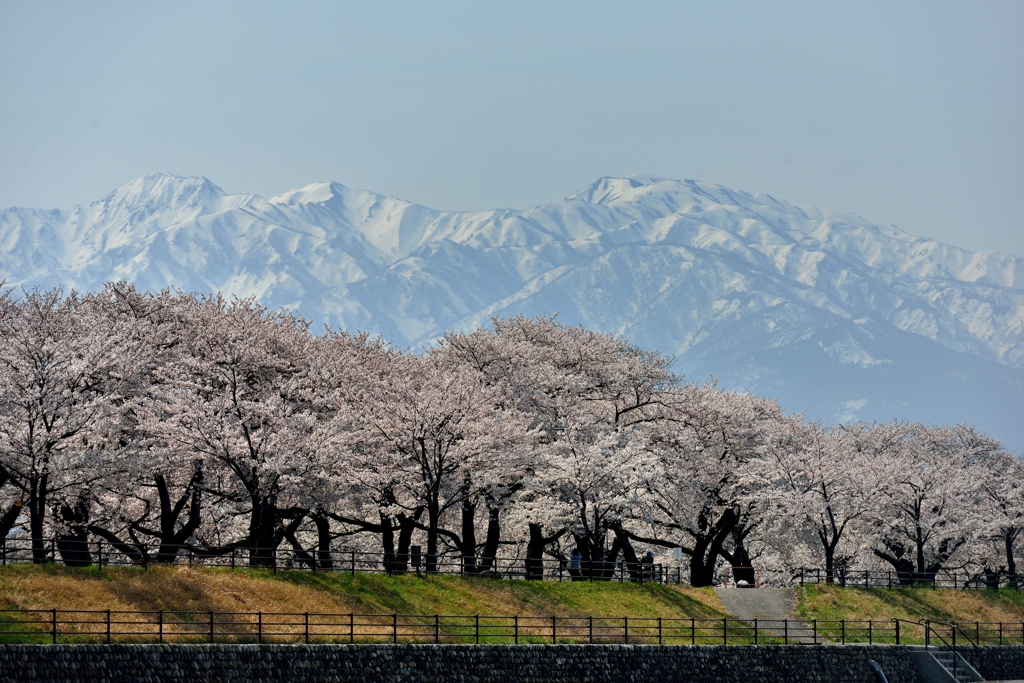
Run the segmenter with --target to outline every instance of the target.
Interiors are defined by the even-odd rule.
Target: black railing
[[[959,648],[964,647],[964,640],[976,653],[982,638],[981,622],[974,622],[974,636],[972,637],[969,630],[965,630],[960,623],[925,620],[920,622],[925,628],[925,649],[931,649],[934,638],[942,644],[938,648],[948,650],[952,656],[952,676],[957,679],[957,672],[960,665],[959,660],[963,658],[958,651],[958,632],[960,636]],[[998,624],[1001,645],[1003,623]]]
[[[935,622],[851,620],[828,621],[707,619],[650,617],[447,615],[267,612],[75,610],[0,610],[0,643],[435,643],[439,644],[600,643],[718,645],[812,644],[890,644],[929,643],[938,633]],[[999,633],[999,645],[1024,644],[1024,623],[990,624],[977,633]]]
[[[60,541],[47,539],[43,544],[41,552],[34,550],[29,539],[9,538],[0,544],[0,566],[34,563],[62,564],[66,566],[130,566],[143,567],[177,565],[235,568],[246,567],[277,570],[297,570],[385,574],[425,573],[429,562],[434,573],[509,579],[529,579],[563,581],[603,581],[674,584],[685,582],[681,568],[639,561],[596,561],[547,558],[541,559],[460,557],[456,555],[442,555],[436,558],[414,553],[400,555],[351,550],[318,551],[283,547],[274,548],[177,546],[134,544],[123,549],[104,541],[76,541],[73,552],[62,549]]]
[[[546,558],[542,559],[461,557],[449,553],[433,558],[418,553],[389,554],[346,549],[327,551],[280,546],[276,548],[252,548],[241,546],[208,547],[185,544],[178,546],[155,544],[112,544],[103,540],[63,542],[47,538],[38,549],[26,538],[8,538],[0,541],[0,565],[32,563],[51,563],[69,566],[137,566],[180,565],[216,567],[247,567],[274,570],[298,570],[388,574],[425,573],[429,564],[433,573],[491,577],[495,578],[570,581],[650,582],[675,585],[689,583],[681,567],[620,559],[613,562]],[[877,588],[915,587],[973,589],[1005,587],[1017,589],[1024,588],[1024,575],[1001,573],[978,575],[953,572],[922,573],[868,570],[835,571],[830,576],[823,568],[799,569],[790,579],[773,573],[768,585],[831,584],[850,587]],[[746,568],[759,574],[758,568]]]
[[[913,572],[900,572],[889,570],[855,570],[835,571],[830,575],[823,568],[802,569],[793,577],[800,585],[813,584],[832,584],[846,587],[881,588],[903,588],[910,587],[967,589],[1024,588],[1024,575],[1001,572],[982,574],[970,574],[953,571],[944,571],[923,573]]]

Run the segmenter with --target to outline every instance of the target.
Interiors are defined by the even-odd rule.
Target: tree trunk
[[[440,510],[437,501],[431,501],[427,510],[428,517],[427,534],[427,546],[425,571],[428,573],[436,573],[438,566],[437,562],[438,558],[438,534]]]
[[[46,475],[30,480],[29,503],[29,522],[32,547],[33,562],[39,564],[47,561],[47,551],[44,544],[44,523],[47,503]]]
[[[899,543],[882,541],[886,545],[887,553],[874,548],[873,552],[876,556],[892,565],[896,572],[900,585],[907,586],[913,586],[915,577],[915,564],[906,557],[906,548]]]
[[[477,574],[476,555],[475,517],[477,505],[467,496],[463,501],[461,512],[462,531],[461,544],[461,550],[463,570],[466,574]]]
[[[715,568],[718,558],[722,555],[723,544],[739,521],[737,514],[733,509],[727,508],[713,524],[708,526],[705,532],[695,536],[693,551],[690,556],[690,577],[691,585],[695,587],[704,587],[713,585]]]
[[[397,550],[394,571],[404,572],[408,570],[408,566],[410,559],[410,549],[413,534],[415,530],[417,521],[422,513],[422,507],[411,516],[404,513],[399,513],[396,518],[399,526],[399,533]]]
[[[56,547],[61,556],[64,565],[70,567],[84,567],[92,564],[92,557],[88,545],[89,499],[82,494],[73,505],[66,503],[61,504],[56,511],[57,521],[66,529],[56,537]]]
[[[273,500],[268,497],[251,496],[252,509],[250,515],[249,538],[250,553],[249,562],[249,567],[273,567],[275,563],[275,551],[276,547],[275,534],[277,523],[277,510]]]
[[[488,524],[487,535],[481,558],[479,565],[479,572],[484,573],[496,570],[496,558],[500,544],[500,525],[499,516],[500,508],[493,507],[488,509]]]
[[[1008,532],[1004,534],[1005,549],[1006,553],[1007,571],[1013,588],[1020,588],[1020,583],[1017,576],[1017,570],[1014,553],[1014,544],[1017,534],[1021,531],[1015,528],[1012,532]]]
[[[315,525],[317,530],[317,559],[318,567],[322,569],[332,569],[334,566],[331,551],[331,537],[330,520],[325,516],[317,514],[312,514],[311,518]],[[390,526],[386,527],[390,530]]]
[[[13,503],[11,507],[0,519],[0,543],[6,538],[10,530],[14,527],[21,513],[23,506],[23,502],[19,500]]]
[[[543,554],[546,547],[564,534],[568,529],[563,529],[548,537],[543,536],[542,524],[529,523],[529,538],[527,552],[525,578],[529,580],[543,580]]]

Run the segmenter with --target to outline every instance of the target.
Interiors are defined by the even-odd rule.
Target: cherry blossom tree
[[[376,401],[365,406],[360,422],[365,425],[365,451],[381,464],[375,471],[394,478],[392,486],[397,505],[409,510],[420,507],[424,510],[427,547],[426,571],[436,571],[443,517],[472,492],[466,490],[467,479],[474,488],[487,485],[493,457],[510,453],[522,439],[524,431],[515,418],[502,387],[482,382],[478,372],[466,366],[449,367],[434,356],[407,356],[395,360],[390,375],[374,390]]]
[[[1013,587],[1017,587],[1022,583],[1018,573],[1017,554],[1024,539],[1024,461],[1020,457],[998,449],[977,458],[970,475],[978,482],[978,509],[979,527],[974,536],[975,546],[981,549],[979,561],[982,576],[990,587],[999,587],[999,574],[1006,573]]]
[[[268,311],[251,300],[226,301],[218,296],[189,303],[191,336],[184,340],[173,361],[157,368],[153,396],[141,405],[142,429],[171,448],[206,462],[209,482],[204,485],[215,504],[235,506],[248,522],[232,533],[244,532],[244,536],[225,545],[248,548],[252,566],[264,566],[273,562],[273,552],[283,539],[287,528],[283,521],[305,514],[297,507],[293,489],[309,470],[315,419],[303,389],[308,377],[308,331],[306,322],[288,314]]]
[[[674,384],[676,377],[668,370],[671,360],[632,346],[619,338],[557,323],[553,318],[518,318],[492,320],[493,328],[466,335],[447,335],[443,346],[484,373],[490,383],[509,383],[518,406],[531,416],[532,425],[538,432],[542,449],[530,466],[532,475],[519,490],[517,514],[529,532],[527,547],[527,574],[535,579],[545,547],[570,533],[587,567],[597,566],[599,577],[621,551],[632,566],[637,558],[621,525],[623,511],[634,506],[637,473],[643,469],[642,425],[662,419],[665,411],[663,396]],[[615,537],[609,550],[606,544],[609,532]]]
[[[857,536],[860,532],[856,525],[869,517],[879,504],[878,494],[886,484],[877,477],[884,469],[877,466],[873,453],[860,448],[849,432],[839,427],[825,428],[814,422],[805,422],[801,416],[788,416],[778,422],[766,444],[761,464],[752,474],[763,478],[766,489],[780,503],[776,510],[780,517],[779,529],[799,521],[812,530],[818,551],[811,555],[821,558],[827,583],[834,583],[838,571],[843,571],[850,566],[858,551]],[[793,535],[788,533],[782,542],[792,543]]]
[[[636,518],[648,531],[646,535],[634,534],[635,538],[654,545],[679,548],[689,557],[690,581],[693,586],[711,586],[719,558],[728,555],[735,566],[750,566],[748,551],[744,544],[751,531],[762,523],[770,495],[761,477],[749,474],[759,468],[767,434],[783,416],[776,402],[759,397],[718,390],[714,383],[685,386],[675,399],[670,419],[659,424],[652,447],[657,455],[658,467],[652,468]]]
[[[917,579],[928,579],[947,566],[953,556],[969,539],[977,519],[977,487],[969,468],[971,462],[998,449],[998,444],[965,426],[939,427],[894,422],[886,425],[858,426],[850,428],[858,447],[873,452],[882,480],[889,482],[873,522],[874,555],[891,565],[904,584]]]
[[[125,321],[99,315],[89,300],[57,290],[27,292],[17,301],[6,295],[0,305],[0,473],[21,491],[28,514],[34,560],[45,560],[44,534],[47,527],[47,511],[52,508],[56,513],[53,520],[61,551],[70,564],[87,564],[90,560],[83,544],[90,506],[89,488],[118,466],[117,457],[123,415],[118,405],[120,392],[137,371],[138,349],[124,342],[132,336],[118,327]]]

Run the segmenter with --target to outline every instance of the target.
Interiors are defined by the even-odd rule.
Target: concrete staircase
[[[923,683],[957,683],[980,682],[985,680],[958,652],[955,656],[951,650],[931,648],[926,650],[923,646],[911,647],[911,655]],[[954,655],[956,659],[956,665],[954,669]]]

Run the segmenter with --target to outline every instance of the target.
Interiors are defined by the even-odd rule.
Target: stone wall
[[[795,683],[871,683],[875,681],[866,660],[878,660],[891,683],[916,683],[917,676],[907,649],[897,646],[663,646],[623,645],[114,645],[0,645],[0,680],[4,683],[31,680],[91,683],[235,681],[356,682],[360,683],[449,681],[461,683]],[[1010,659],[991,654],[992,666],[1012,667]],[[1023,651],[1016,661],[1024,661]]]
[[[983,676],[989,681],[1006,680],[1024,680],[1024,646],[983,646],[977,649],[967,648],[961,650],[963,657]]]

